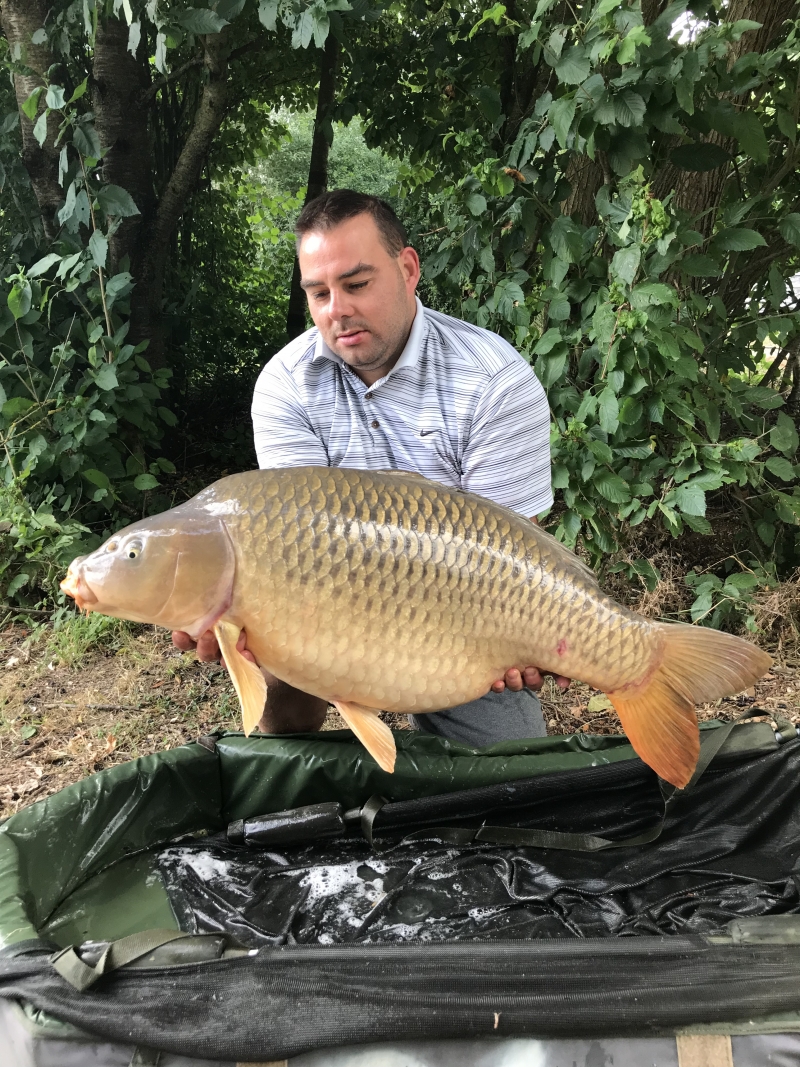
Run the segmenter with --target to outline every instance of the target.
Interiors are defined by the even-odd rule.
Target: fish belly
[[[315,468],[257,472],[245,508],[230,528],[238,562],[231,615],[248,631],[248,645],[261,665],[296,688],[325,698],[352,701],[389,711],[422,713],[449,707],[480,697],[509,667],[535,665],[609,690],[643,675],[652,655],[652,625],[609,600],[573,555],[527,520],[487,500],[407,475]]]

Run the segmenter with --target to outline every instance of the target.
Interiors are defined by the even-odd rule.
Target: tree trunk
[[[653,184],[654,195],[662,199],[674,188],[673,205],[685,210],[696,219],[696,227],[706,238],[712,233],[717,211],[729,173],[729,165],[725,164],[713,170],[704,172],[687,172],[667,163],[658,174]],[[741,19],[750,19],[761,23],[761,29],[745,32],[737,43],[732,41],[728,57],[729,68],[742,56],[750,52],[762,52],[767,49],[785,21],[797,6],[797,0],[731,0],[725,14],[725,21],[731,23]],[[704,140],[735,154],[735,142],[713,130]],[[740,97],[736,102],[744,105],[747,99]]]
[[[146,287],[139,282],[142,276],[149,230],[153,223],[156,202],[153,178],[155,164],[149,130],[149,111],[144,96],[150,86],[149,68],[146,63],[135,58],[128,50],[128,29],[125,23],[115,17],[99,21],[93,64],[93,104],[96,128],[101,145],[109,150],[103,161],[103,177],[106,182],[118,185],[130,193],[141,214],[120,220],[120,225],[109,241],[109,274],[116,274],[124,257],[129,256],[130,271],[137,283],[131,295],[131,322],[129,338],[134,345],[151,336],[150,301]]]
[[[135,279],[137,287],[141,289],[141,303],[137,308],[136,331],[140,339],[149,338],[148,360],[155,368],[165,364],[162,318],[162,304],[164,277],[171,241],[181,218],[197,186],[211,146],[226,113],[228,86],[228,51],[227,34],[224,29],[220,34],[203,36],[203,65],[206,75],[194,120],[163,193],[151,214],[151,220],[144,219],[139,241],[141,255],[139,275]]]
[[[45,235],[48,240],[53,240],[59,230],[55,214],[64,199],[64,193],[58,181],[58,162],[59,150],[55,144],[59,125],[57,116],[51,115],[47,122],[47,136],[41,148],[33,134],[34,124],[20,110],[32,91],[43,84],[43,75],[55,61],[47,45],[35,45],[31,43],[32,34],[43,27],[51,5],[45,0],[3,0],[0,4],[0,24],[13,54],[17,49],[21,62],[36,73],[30,74],[15,74],[13,79],[16,98],[19,107],[22,139],[22,160],[28,174],[38,206]],[[45,110],[45,94],[41,93],[38,102],[37,114]]]
[[[322,53],[320,65],[320,77],[305,204],[309,202],[326,191],[328,182],[328,162],[330,145],[327,128],[335,101],[336,81],[336,71],[339,55],[339,43],[333,34],[329,33]],[[301,277],[298,259],[295,257],[290,290],[286,329],[290,340],[306,330],[305,312],[306,302],[305,295],[300,286]]]

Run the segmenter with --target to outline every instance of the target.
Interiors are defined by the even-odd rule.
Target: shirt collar
[[[418,363],[421,353],[423,339],[426,327],[425,309],[418,297],[415,296],[416,312],[407,342],[397,362],[389,373],[374,384],[371,388],[378,386],[384,382],[392,375],[401,368],[414,366]],[[318,331],[316,341],[313,362],[325,357],[343,367],[347,367],[345,361],[337,354],[332,351],[323,340],[322,336]]]

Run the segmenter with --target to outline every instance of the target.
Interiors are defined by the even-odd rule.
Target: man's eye
[[[352,291],[353,290],[358,290],[363,288],[367,285],[366,281],[356,283],[352,283],[350,287]]]

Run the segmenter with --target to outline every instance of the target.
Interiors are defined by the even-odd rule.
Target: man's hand
[[[537,667],[526,667],[522,673],[516,668],[512,668],[507,671],[503,679],[499,679],[492,684],[491,690],[498,693],[502,692],[507,688],[512,691],[516,692],[520,691],[525,687],[538,691],[542,688],[545,676],[551,672],[541,672]],[[564,676],[553,675],[557,686],[565,691],[570,685],[570,679]]]
[[[220,661],[224,666],[224,660],[221,655],[219,645],[213,630],[208,630],[201,634],[196,643],[188,633],[181,631],[173,631],[172,636],[173,645],[182,651],[186,652],[196,650],[197,658],[203,662],[209,662]],[[242,630],[236,645],[237,649],[248,661],[255,662],[255,658],[251,652],[246,649],[246,633]]]

